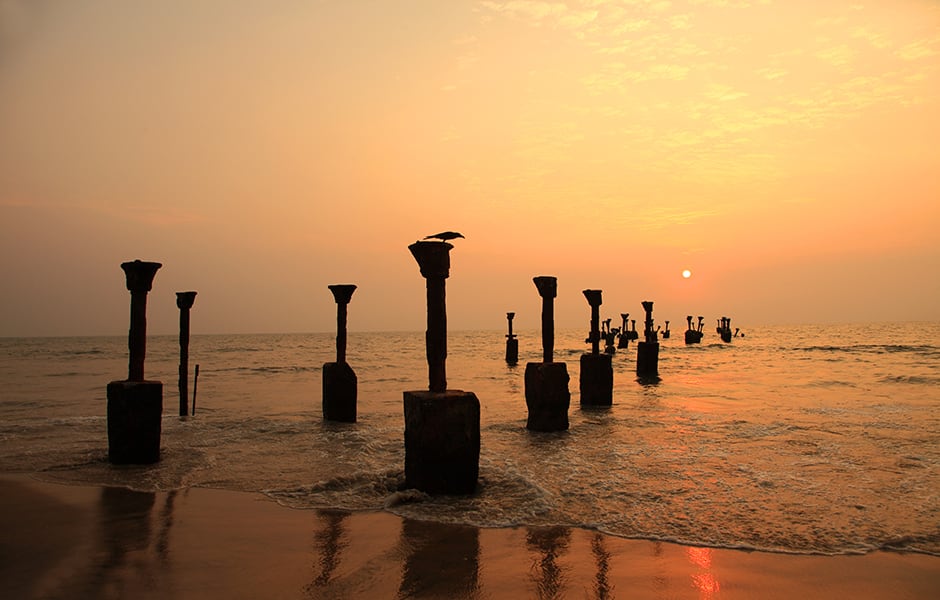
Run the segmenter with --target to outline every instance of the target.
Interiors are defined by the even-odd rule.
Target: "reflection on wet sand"
[[[349,543],[344,540],[345,532],[343,522],[348,517],[348,513],[325,511],[319,514],[325,527],[316,533],[316,546],[320,553],[318,564],[319,573],[314,580],[310,590],[327,585],[331,580],[341,560],[341,553]]]
[[[479,580],[479,563],[480,557],[479,530],[473,527],[447,525],[406,519],[402,524],[400,546],[405,556],[397,598],[459,598],[474,599],[480,597]]]
[[[567,550],[571,533],[570,529],[559,527],[535,528],[528,530],[526,537],[526,545],[529,550],[540,554],[537,560],[533,565],[533,572],[532,577],[535,583],[538,598],[545,600],[563,598],[566,580],[565,573],[557,563],[557,559]]]

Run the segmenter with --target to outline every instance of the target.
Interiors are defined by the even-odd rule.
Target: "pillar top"
[[[557,295],[557,278],[552,276],[538,276],[533,278],[533,280],[538,290],[539,294],[542,298],[555,298]]]
[[[177,298],[177,304],[178,308],[183,309],[188,309],[192,307],[197,293],[196,291],[186,291],[182,292],[176,292]]]
[[[652,311],[653,307],[653,301],[642,301],[641,303],[644,309],[648,313]]]
[[[348,304],[350,301],[353,293],[357,288],[357,286],[352,284],[335,284],[327,286],[332,293],[337,304]]]
[[[507,312],[507,319],[511,320],[514,318],[515,314],[514,312]]]
[[[602,290],[587,289],[582,292],[591,307],[600,306],[602,303]]]
[[[161,263],[141,261],[138,259],[131,262],[125,262],[121,264],[121,268],[125,271],[127,289],[132,292],[151,292],[153,279],[157,271],[162,265]]]
[[[453,248],[452,244],[442,241],[426,241],[422,240],[407,246],[418,263],[420,269],[421,275],[426,278],[447,278],[449,274],[450,261],[449,260],[449,251]]]

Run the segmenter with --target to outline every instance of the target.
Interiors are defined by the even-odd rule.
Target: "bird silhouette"
[[[444,241],[452,240],[458,238],[464,238],[464,236],[458,232],[448,231],[443,232],[427,236],[422,239],[438,239]]]

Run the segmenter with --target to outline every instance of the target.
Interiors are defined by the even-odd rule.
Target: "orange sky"
[[[423,235],[451,228],[468,236],[456,242],[447,290],[450,329],[505,328],[505,312],[516,311],[516,329],[538,328],[540,303],[532,276],[558,276],[557,327],[587,327],[590,312],[581,289],[603,289],[602,318],[641,313],[641,300],[654,300],[654,318],[681,325],[686,315],[729,316],[740,327],[771,323],[940,319],[940,4],[932,0],[850,1],[675,0],[428,0],[378,1],[0,0],[0,335],[122,334],[127,328],[128,297],[119,263],[137,258],[163,262],[148,303],[151,333],[173,333],[178,325],[174,291],[197,289],[193,332],[332,331],[336,312],[327,284],[356,283],[349,319],[351,330],[418,330],[424,328],[424,283],[406,246]]]

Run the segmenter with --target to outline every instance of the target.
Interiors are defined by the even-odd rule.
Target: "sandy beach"
[[[488,529],[406,520],[385,512],[349,513],[288,509],[258,494],[191,488],[173,492],[145,493],[124,489],[44,483],[22,474],[0,477],[0,511],[3,535],[0,545],[0,571],[7,598],[774,598],[934,598],[940,596],[940,557],[882,552],[859,556],[802,556],[689,547],[676,544],[617,538],[588,530],[564,528],[522,528]]]

